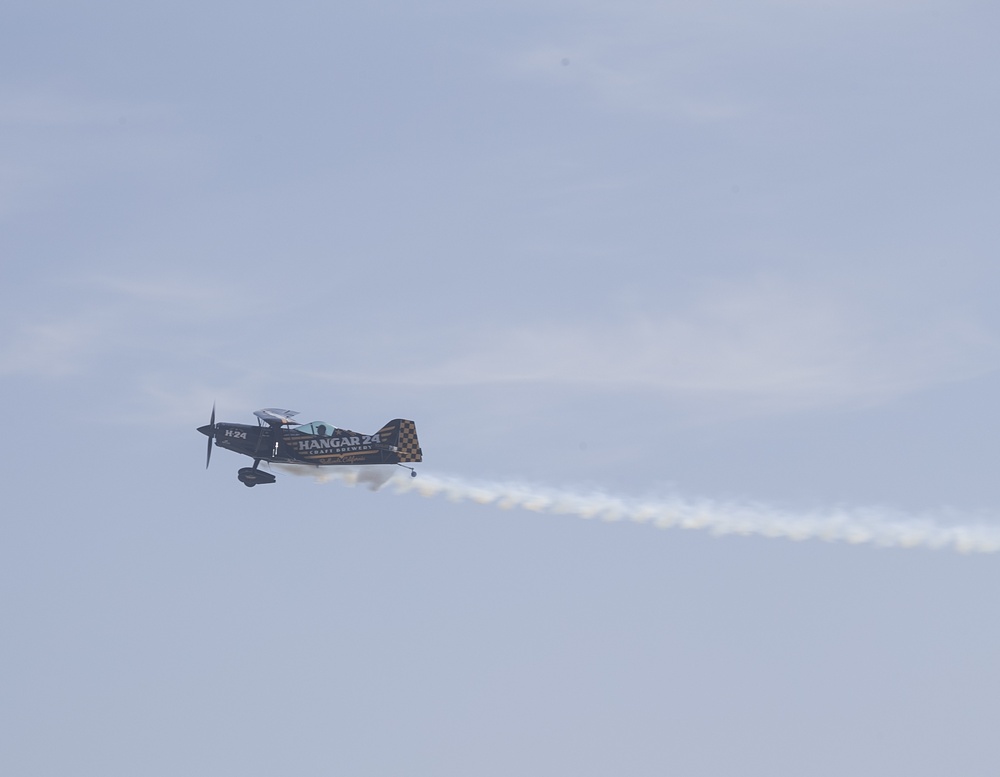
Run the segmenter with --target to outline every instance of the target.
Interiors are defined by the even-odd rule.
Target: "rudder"
[[[414,422],[406,419],[395,419],[385,425],[378,433],[381,441],[393,447],[397,453],[399,462],[422,462],[422,449],[420,448]]]

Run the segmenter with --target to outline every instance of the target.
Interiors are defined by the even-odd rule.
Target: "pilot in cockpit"
[[[316,432],[318,436],[324,437],[328,435],[327,427],[323,424],[319,424],[316,428]]]

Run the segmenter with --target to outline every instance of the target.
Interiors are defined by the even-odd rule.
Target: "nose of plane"
[[[205,426],[198,427],[197,430],[198,431],[206,436],[212,436],[213,426],[211,425],[203,425]]]

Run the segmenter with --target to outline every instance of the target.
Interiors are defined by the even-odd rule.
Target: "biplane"
[[[274,474],[258,469],[261,461],[316,466],[357,465],[398,465],[410,470],[411,476],[416,476],[416,470],[406,464],[423,461],[413,420],[393,419],[372,435],[361,434],[321,421],[298,425],[292,418],[298,412],[268,407],[254,412],[258,419],[257,425],[216,422],[214,404],[210,423],[197,429],[208,438],[206,469],[210,462],[213,445],[253,458],[253,466],[239,469],[237,478],[248,487],[276,482]]]

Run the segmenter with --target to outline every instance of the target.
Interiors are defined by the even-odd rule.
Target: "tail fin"
[[[402,419],[394,419],[382,427],[378,433],[381,442],[389,445],[396,449],[399,462],[422,462],[422,453],[417,436],[414,421]]]

